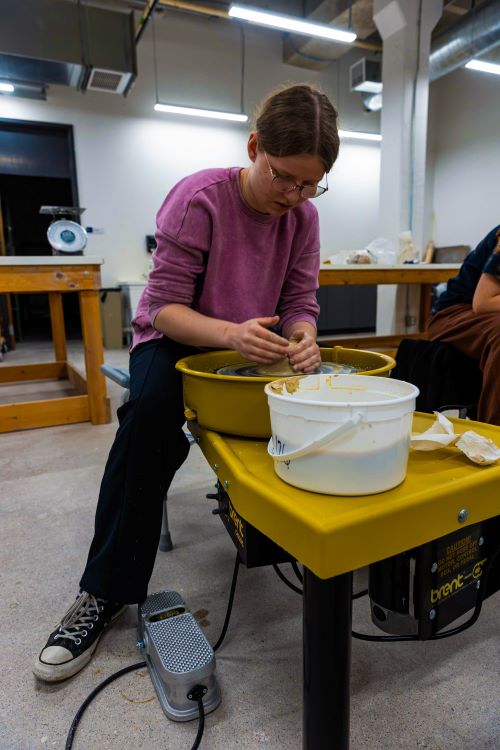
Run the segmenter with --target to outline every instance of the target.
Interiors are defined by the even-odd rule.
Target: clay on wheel
[[[291,365],[287,356],[277,361],[269,364],[261,364],[257,366],[256,370],[259,375],[265,375],[270,376],[283,377],[296,374],[296,372]],[[289,350],[299,342],[295,341],[291,341],[289,344]]]

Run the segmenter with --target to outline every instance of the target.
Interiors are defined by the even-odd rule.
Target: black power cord
[[[486,586],[490,570],[494,561],[500,553],[500,545],[495,550],[489,561],[482,578],[482,583],[473,613],[467,621],[456,627],[440,632],[436,633],[426,640],[436,640],[450,637],[464,631],[472,626],[479,618],[486,590]],[[352,630],[352,637],[359,640],[378,642],[416,641],[421,639],[416,635],[412,634],[408,635],[390,635],[384,636],[364,634]],[[276,564],[273,564],[273,568],[283,582],[296,593],[303,596],[303,591],[289,581]],[[368,594],[368,589],[364,589],[352,595],[353,600],[360,598]],[[297,571],[292,562],[292,566],[297,576]]]
[[[281,580],[291,589],[296,593],[302,596],[303,594],[302,590],[289,581],[278,566],[277,564],[273,564],[272,566],[275,571]]]
[[[225,619],[221,633],[213,648],[214,653],[220,647],[225,637],[231,615],[237,581],[240,564],[240,558],[237,551],[236,555],[231,586],[227,609]]]
[[[277,574],[284,583],[296,593],[303,596],[303,590],[298,587],[291,582],[283,573],[276,563],[272,566]],[[296,576],[301,583],[303,583],[303,576],[298,566],[297,561],[293,560],[291,563],[292,568]],[[368,593],[368,589],[364,589],[352,595],[352,600],[357,599],[364,596]]]
[[[358,592],[357,592],[352,595],[352,600],[355,600],[364,596],[368,594],[368,589],[365,589]]]
[[[303,575],[298,566],[298,564],[296,560],[292,560],[291,563],[292,568],[297,578],[302,585],[303,583]]]
[[[92,691],[79,708],[72,722],[67,738],[65,746],[65,750],[71,750],[76,730],[79,723],[87,707],[97,695],[100,692],[111,682],[127,673],[146,666],[146,662],[143,661],[124,668],[120,670],[104,680]]]
[[[204,695],[207,693],[207,687],[203,685],[197,685],[189,691],[187,695],[188,699],[197,702],[199,713],[199,722],[198,729],[194,744],[192,746],[191,750],[197,750],[201,742],[205,724],[205,716],[203,700]]]
[[[73,742],[77,727],[87,707],[97,695],[100,692],[109,684],[118,678],[130,672],[148,665],[143,661],[124,668],[113,674],[102,682],[92,691],[79,708],[72,722],[67,738],[65,746],[65,750],[71,750],[73,746]],[[206,686],[200,685],[196,685],[191,689],[187,695],[188,699],[197,702],[199,713],[199,721],[197,734],[191,750],[198,750],[203,734],[205,722],[205,715],[203,701],[203,697],[207,691]]]
[[[120,677],[130,672],[147,666],[146,662],[143,661],[124,668],[113,674],[100,683],[87,697],[78,710],[72,722],[67,738],[65,746],[65,750],[72,750],[76,730],[81,719],[85,711],[94,698],[109,684]],[[201,741],[205,724],[205,715],[203,701],[203,697],[207,691],[206,686],[200,685],[195,685],[187,695],[188,699],[197,702],[199,711],[199,718],[198,731],[193,745],[191,750],[197,750]],[[240,563],[239,555],[237,552],[235,561],[228,605],[222,631],[214,647],[213,648],[214,652],[220,647],[226,635],[232,610]]]
[[[453,636],[464,631],[472,626],[479,618],[484,600],[489,573],[493,565],[493,561],[497,558],[500,553],[500,546],[498,546],[490,558],[481,581],[481,585],[473,613],[470,618],[460,625],[450,629],[436,633],[426,640],[437,640]],[[357,639],[367,641],[385,642],[412,641],[420,640],[418,635],[400,635],[377,636],[365,634],[361,634],[353,631],[351,636]]]

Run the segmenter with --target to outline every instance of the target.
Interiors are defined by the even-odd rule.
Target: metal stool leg
[[[171,551],[173,548],[173,544],[169,528],[167,505],[168,495],[165,495],[163,503],[163,508],[162,523],[161,534],[159,544],[159,549],[162,551]],[[188,430],[186,433],[190,444],[194,443],[195,439]]]
[[[163,502],[163,508],[162,523],[161,534],[159,544],[159,549],[162,551],[170,551],[173,549],[173,545],[170,532],[169,530],[168,519],[167,505],[168,495],[166,495]]]

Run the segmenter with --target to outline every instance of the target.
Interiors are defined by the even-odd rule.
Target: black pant
[[[138,345],[130,357],[130,399],[118,409],[119,426],[109,455],[101,485],[96,513],[94,538],[91,545],[87,563],[80,585],[85,591],[114,602],[137,603],[144,601],[153,568],[161,530],[162,502],[176,471],[186,459],[189,449],[189,443],[182,429],[184,422],[181,373],[175,370],[175,364],[180,358],[199,351],[164,338]]]

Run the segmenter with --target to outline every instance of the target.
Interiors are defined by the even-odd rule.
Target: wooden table
[[[105,380],[100,370],[103,359],[102,336],[99,296],[101,284],[100,267],[103,262],[101,258],[86,256],[66,258],[58,256],[24,257],[20,256],[0,257],[0,293],[48,293],[55,362],[11,365],[0,364],[0,401],[1,397],[1,384],[38,380],[69,380],[77,392],[76,396],[20,402],[0,405],[0,432],[89,421],[96,425],[111,422],[109,399],[106,394]],[[79,297],[86,372],[86,379],[68,362],[62,300],[62,294],[75,291]]]
[[[418,333],[408,337],[424,337],[428,320],[430,316],[431,294],[432,285],[447,281],[458,273],[461,264],[401,264],[390,266],[364,264],[354,265],[335,265],[323,263],[320,268],[319,281],[320,286],[367,285],[392,284],[420,284],[420,299],[418,329]],[[368,345],[390,346],[397,345],[403,334],[392,336],[385,336],[381,337],[373,336],[347,340],[351,346],[362,347]]]

